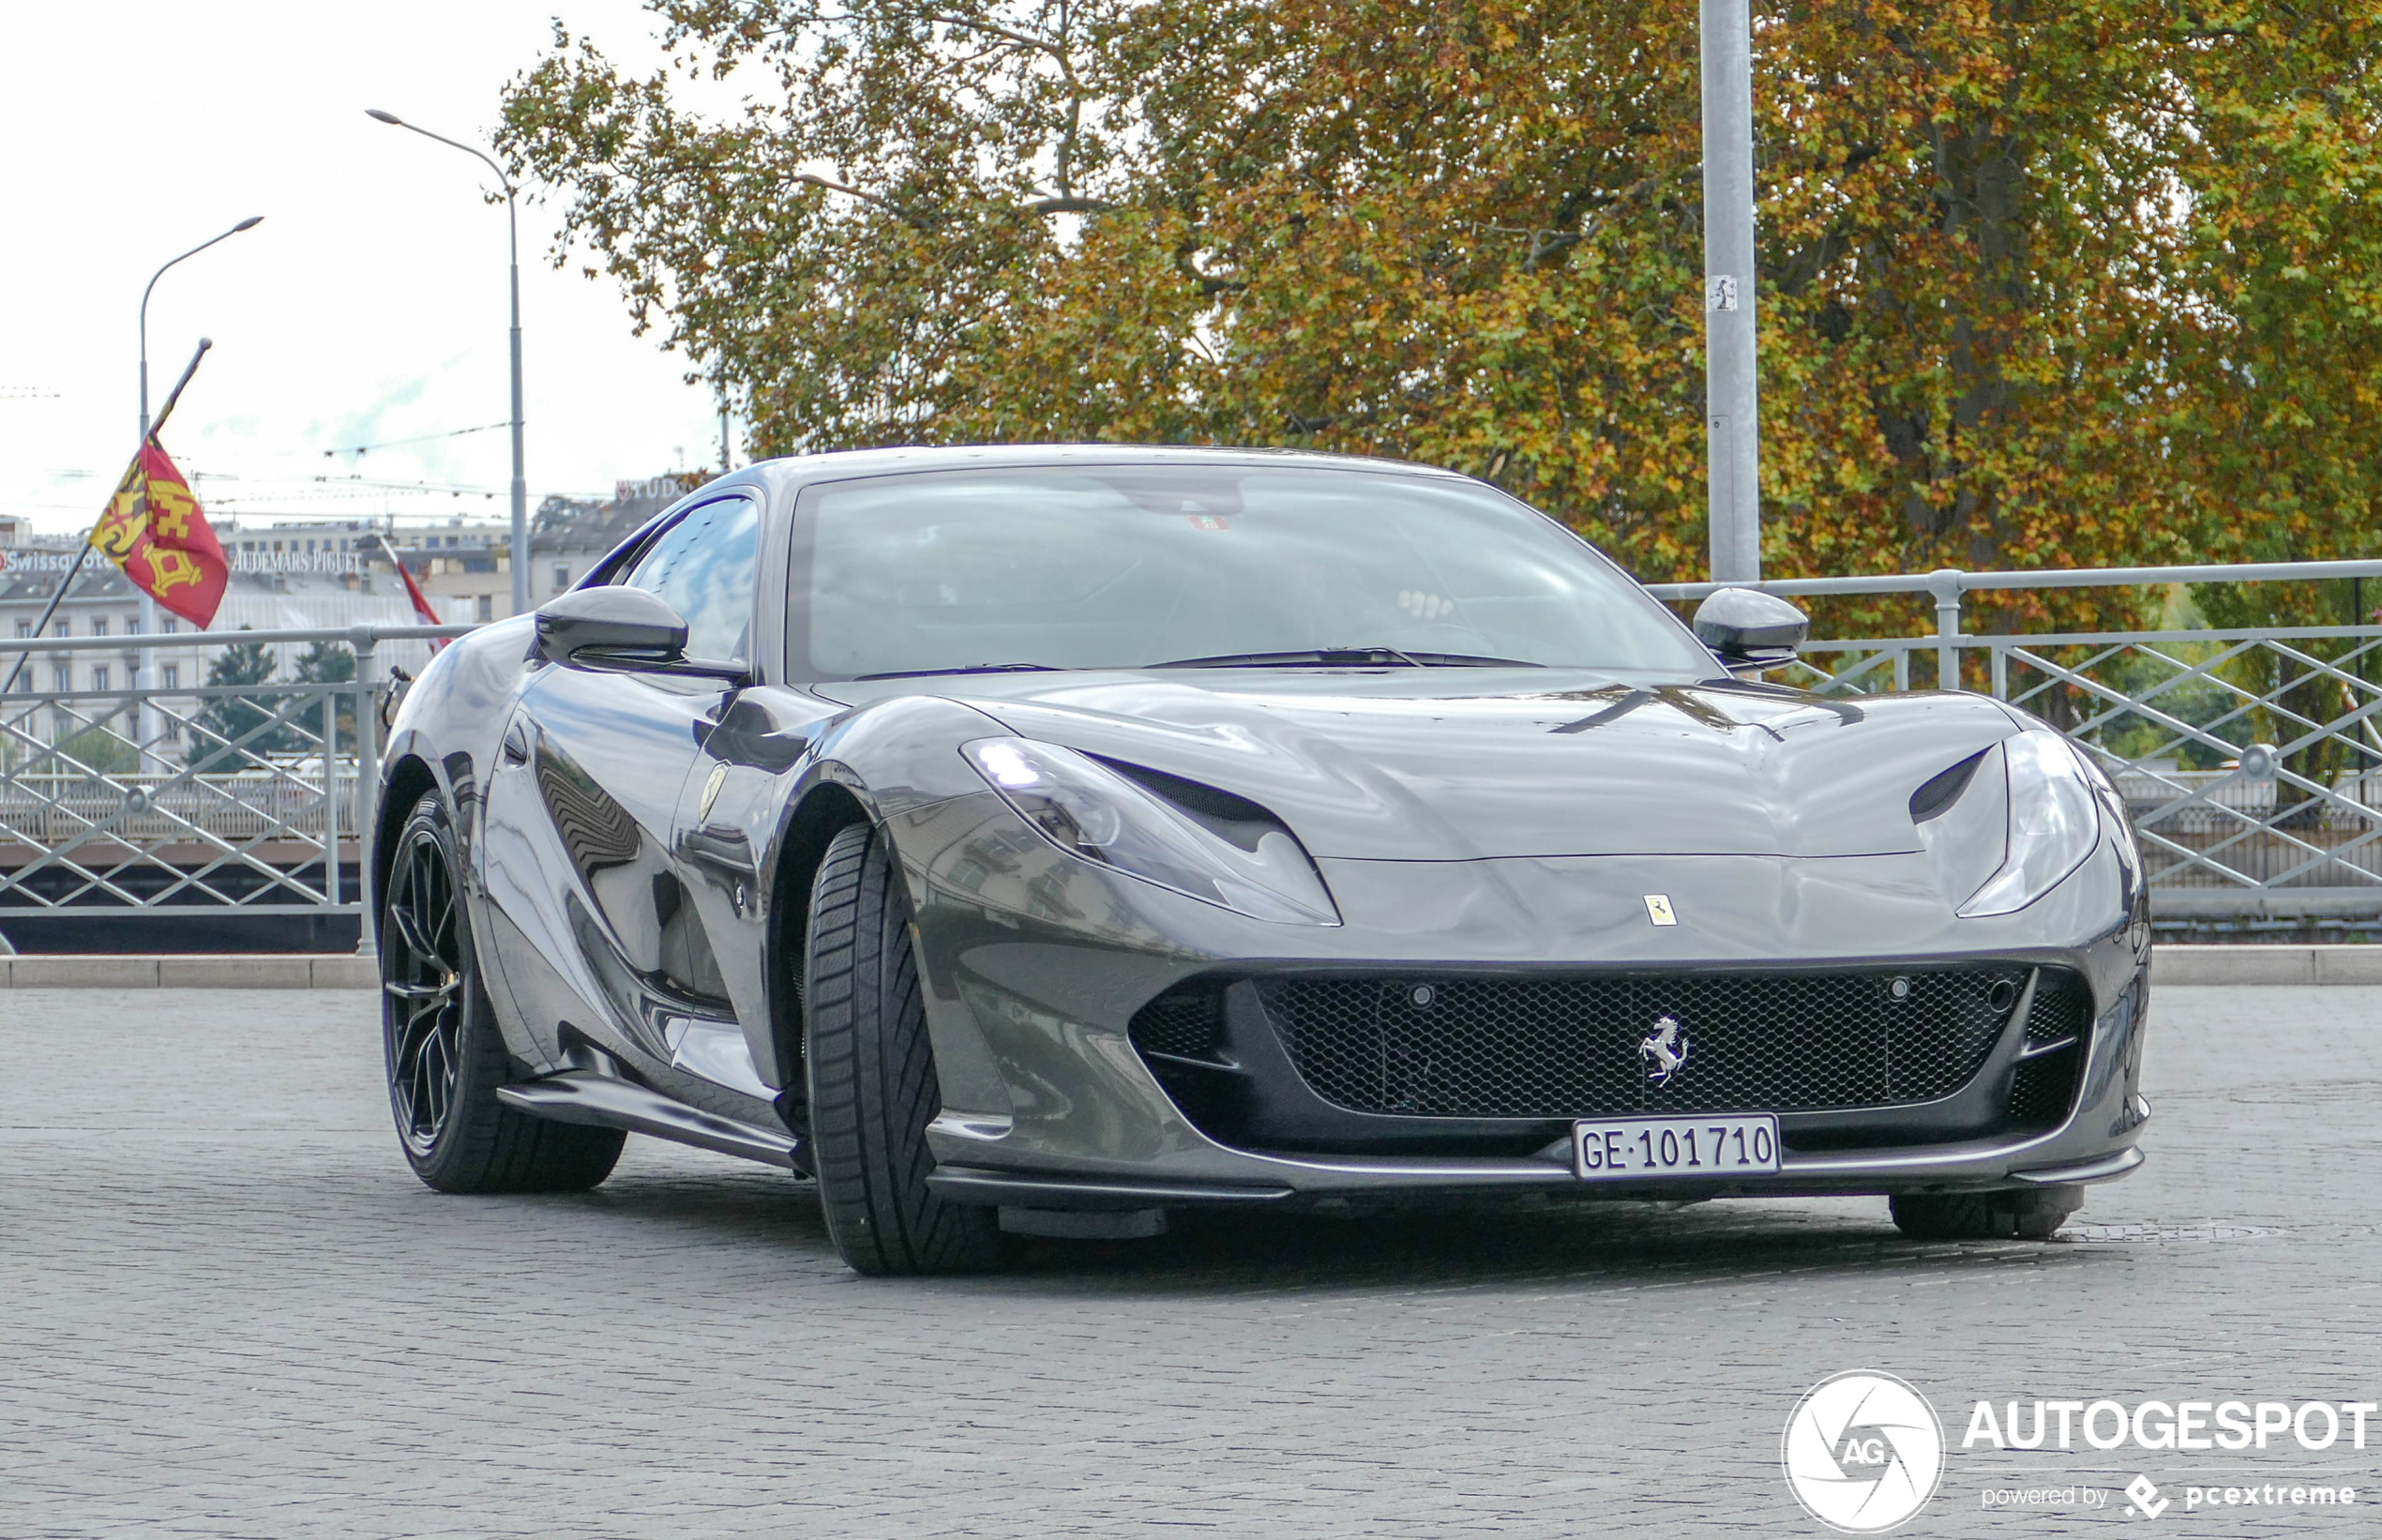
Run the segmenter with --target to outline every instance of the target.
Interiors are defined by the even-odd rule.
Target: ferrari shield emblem
[[[1654,894],[1644,895],[1644,902],[1651,923],[1658,927],[1674,926],[1679,922],[1668,896]]]

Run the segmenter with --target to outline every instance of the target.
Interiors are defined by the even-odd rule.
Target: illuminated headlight
[[[2007,778],[2007,847],[2002,865],[1957,911],[1965,918],[2012,913],[2035,900],[2080,867],[2095,848],[2102,830],[2102,798],[2096,794],[2096,782],[2107,783],[2058,733],[2038,730],[2020,732],[2002,741],[1998,751]]]
[[[1339,924],[1335,908],[1305,851],[1281,827],[1230,823],[1217,829],[1093,758],[1064,747],[1020,738],[986,738],[964,744],[960,752],[1001,797],[1041,835],[1065,853],[1194,898],[1265,921],[1330,926]]]

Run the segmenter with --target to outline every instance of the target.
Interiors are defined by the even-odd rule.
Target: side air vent
[[[2012,1121],[2024,1127],[2052,1127],[2066,1118],[2073,1108],[2088,1044],[2092,998],[2083,977],[2066,970],[2044,969],[2027,1019],[2026,1050],[2028,1054],[2016,1068],[2010,1102]]]
[[[1129,1037],[1136,1049],[1147,1054],[1213,1064],[1221,1064],[1222,1016],[1220,990],[1211,986],[1164,994],[1140,1009],[1130,1021]]]

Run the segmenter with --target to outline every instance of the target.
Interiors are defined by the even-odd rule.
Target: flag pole
[[[163,425],[173,413],[181,394],[188,385],[204,357],[213,345],[211,339],[202,337],[188,365],[149,427],[143,445],[155,441]]]
[[[129,472],[91,526],[27,640],[39,640],[94,548],[93,539],[115,499],[132,485],[140,474],[140,457],[163,426],[212,343],[211,339],[202,338],[188,365],[148,430]],[[0,696],[13,691],[29,660],[29,651],[20,653],[4,684],[0,684]]]

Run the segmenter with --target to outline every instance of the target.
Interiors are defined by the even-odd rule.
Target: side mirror
[[[1754,589],[1732,587],[1717,590],[1703,600],[1694,616],[1693,628],[1698,640],[1717,655],[1724,666],[1733,672],[1756,672],[1792,662],[1809,633],[1809,617],[1798,607],[1785,599]]]
[[[535,611],[535,655],[548,661],[580,667],[624,670],[667,670],[684,661],[688,630],[686,622],[665,601],[643,588],[610,585],[568,592]]]

